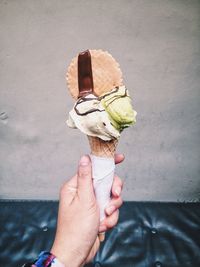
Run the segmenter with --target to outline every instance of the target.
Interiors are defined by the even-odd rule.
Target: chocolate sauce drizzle
[[[95,97],[83,97],[79,98],[79,99],[76,103],[74,107],[75,112],[76,110],[77,115],[84,116],[85,116],[91,113],[96,112],[102,112],[106,110],[104,109],[96,109],[94,108],[82,113],[78,110],[78,106],[82,104],[83,102],[87,102],[92,101],[95,99],[99,101],[99,102],[106,97],[115,93],[119,90],[119,87],[115,87],[115,90],[114,90],[110,92],[105,94],[105,95],[99,97],[93,96]],[[107,107],[116,100],[120,98],[127,97],[131,97],[128,95],[128,91],[126,88],[125,91],[124,95],[116,96],[111,97],[108,102]]]

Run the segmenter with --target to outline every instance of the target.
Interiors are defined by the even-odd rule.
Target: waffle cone
[[[114,153],[115,155],[116,148],[118,144],[118,139],[113,139],[109,141],[105,141],[97,137],[88,136],[91,152],[91,154],[96,155],[94,156],[109,158],[114,158]]]
[[[108,52],[100,50],[89,50],[91,55],[92,67],[93,77],[94,89],[94,93],[98,96],[100,96],[112,90],[114,87],[123,85],[122,84],[122,73],[120,69],[119,65],[116,61]],[[66,76],[68,87],[71,94],[73,98],[77,99],[79,94],[78,85],[78,75],[77,66],[78,56],[76,56],[72,61],[68,68]]]

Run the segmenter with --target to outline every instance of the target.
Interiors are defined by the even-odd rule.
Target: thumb
[[[78,191],[79,195],[83,198],[87,198],[93,196],[94,194],[94,192],[92,180],[92,167],[90,158],[86,155],[82,156],[79,162],[77,179],[78,185]]]

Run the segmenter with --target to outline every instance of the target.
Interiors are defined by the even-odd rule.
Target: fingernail
[[[111,215],[115,210],[116,209],[115,206],[108,206],[110,207],[106,208],[106,213],[109,215]]]
[[[103,233],[99,233],[98,237],[99,235],[99,241],[102,242],[105,240],[105,232]]]
[[[122,158],[125,159],[125,155],[123,154],[121,154]]]
[[[118,186],[115,190],[116,195],[119,197],[121,193],[121,187]]]
[[[81,157],[79,164],[82,166],[87,166],[88,165],[90,161],[89,162],[89,157],[84,155],[84,156]]]

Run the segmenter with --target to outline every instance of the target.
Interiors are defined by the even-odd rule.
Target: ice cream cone
[[[109,92],[114,88],[122,85],[122,73],[117,62],[108,52],[100,50],[90,50],[78,55],[73,59],[68,68],[66,77],[69,90],[73,98],[78,99],[79,97],[91,92],[97,97]],[[110,193],[112,185],[115,165],[114,162],[114,156],[118,142],[118,139],[112,137],[110,141],[105,141],[97,137],[88,136],[91,151],[91,155],[93,174],[93,182],[97,199],[100,209],[100,220],[102,221],[105,216],[104,210],[110,199]],[[91,57],[91,61],[85,57],[85,62],[79,62],[79,56],[86,54]],[[86,75],[87,82],[86,92],[84,86],[83,80]],[[100,240],[104,240],[104,234],[101,233]],[[84,77],[79,77],[80,71],[83,72]],[[81,65],[82,69],[78,69]],[[79,82],[82,82],[81,86]],[[88,82],[89,77],[89,84]]]
[[[69,90],[73,98],[76,98],[76,103],[70,114],[68,122],[69,127],[77,128],[87,135],[88,137],[91,153],[93,182],[97,201],[100,211],[100,222],[106,217],[105,210],[106,206],[109,204],[114,175],[115,166],[114,157],[120,134],[123,129],[122,124],[124,128],[129,126],[130,121],[122,119],[113,103],[118,99],[128,99],[127,91],[125,89],[123,95],[119,89],[123,86],[122,73],[118,63],[108,52],[100,50],[88,50],[81,53],[73,59],[68,68],[66,77]],[[104,240],[105,234],[101,232],[99,236],[100,241]],[[108,95],[119,93],[114,99],[108,97]],[[124,122],[118,127],[120,121]],[[107,103],[106,98],[110,99]],[[111,104],[113,108],[109,109]]]
[[[91,155],[92,154],[99,157],[110,158],[114,158],[114,156],[118,142],[118,139],[113,139],[109,141],[105,141],[97,137],[88,136],[89,143],[91,151]]]

